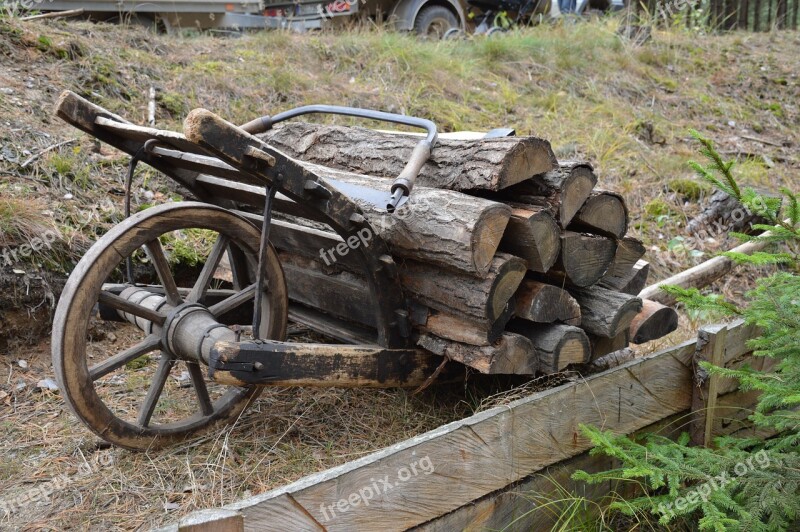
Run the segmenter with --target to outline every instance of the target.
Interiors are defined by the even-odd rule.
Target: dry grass
[[[50,110],[61,89],[72,89],[135,122],[144,123],[147,90],[152,84],[161,88],[157,118],[160,127],[178,129],[188,109],[204,106],[237,123],[306,103],[341,103],[420,115],[435,120],[443,130],[513,127],[551,140],[560,158],[587,158],[597,167],[602,186],[624,192],[630,203],[633,233],[645,241],[656,279],[683,268],[732,243],[725,235],[703,244],[701,256],[688,255],[672,242],[702,203],[667,185],[674,178],[693,179],[685,162],[696,153],[685,132],[690,126],[701,130],[741,163],[740,173],[751,185],[797,185],[798,106],[800,65],[797,34],[735,34],[717,37],[657,31],[652,42],[636,48],[614,36],[614,22],[539,27],[490,39],[435,43],[381,31],[296,36],[277,31],[228,40],[205,36],[188,39],[149,35],[140,30],[72,22],[22,23],[0,19],[0,85],[13,93],[0,93],[0,155],[0,194],[39,212],[47,211],[76,258],[95,238],[121,219],[121,187],[127,159],[50,117]],[[294,480],[559,381],[525,383],[509,379],[473,379],[466,385],[436,386],[415,397],[405,391],[270,389],[229,429],[176,449],[137,454],[102,447],[66,410],[59,394],[34,389],[37,381],[51,374],[47,342],[4,353],[0,375],[0,420],[5,436],[0,443],[0,498],[5,501],[64,473],[73,481],[45,502],[33,502],[0,521],[0,528],[137,529],[171,521],[195,508],[217,506]],[[136,174],[134,203],[138,208],[179,197],[173,185],[144,166]],[[27,156],[72,137],[79,143],[59,148],[22,170],[19,165]],[[738,298],[750,280],[733,276],[721,288]],[[646,348],[677,342],[678,335],[689,336],[701,317],[694,316],[679,333]],[[665,209],[644,209],[657,198]],[[15,364],[19,358],[30,363],[26,371]],[[41,204],[26,204],[34,196]]]

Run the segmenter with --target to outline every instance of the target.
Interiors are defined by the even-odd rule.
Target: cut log
[[[539,206],[551,209],[557,221],[562,228],[566,228],[581,207],[591,194],[593,189],[597,182],[597,177],[588,163],[566,162],[560,164],[558,169],[537,175],[530,179],[507,189],[503,192],[503,196],[510,200]]]
[[[635,316],[630,325],[630,341],[634,344],[640,344],[663,337],[677,329],[678,325],[678,314],[673,308],[665,306],[657,302],[644,299],[642,310]]]
[[[628,226],[628,210],[622,195],[607,191],[595,191],[584,203],[571,221],[570,225],[572,230],[589,232],[615,238],[622,238],[626,234]]]
[[[439,138],[433,148],[430,159],[422,168],[416,181],[417,185],[454,190],[484,190],[497,191],[554,168],[558,164],[548,141],[532,137],[505,137],[500,138],[473,140],[455,140]],[[418,141],[415,136],[389,134],[356,127],[327,126],[300,122],[281,124],[261,136],[264,141],[292,157],[338,169],[385,178],[395,178],[403,169]]]
[[[560,249],[560,230],[552,216],[545,208],[515,203],[508,203],[512,209],[511,216],[500,244],[500,249],[526,260],[528,269],[537,272],[545,272],[552,267],[558,256]]]
[[[510,301],[504,312],[494,323],[480,322],[457,315],[433,310],[426,307],[414,305],[414,310],[411,314],[411,318],[414,328],[423,333],[430,333],[441,338],[477,346],[487,346],[493,343],[501,337],[509,320],[513,317],[513,306]]]
[[[629,327],[633,319],[642,310],[642,301],[638,297],[609,290],[599,287],[569,289],[571,293],[579,303],[581,310],[581,327],[591,334],[609,338],[614,337]]]
[[[515,295],[516,311],[516,316],[533,322],[544,323],[561,322],[569,325],[580,326],[581,318],[580,307],[576,300],[566,291],[556,286],[528,279],[522,282]]]
[[[532,342],[538,361],[539,371],[543,373],[555,373],[561,371],[571,364],[581,364],[589,361],[591,353],[589,340],[585,332],[581,328],[562,324],[536,324],[523,320],[516,319],[509,322],[508,329],[524,336]]]
[[[578,287],[585,287],[595,284],[606,272],[613,260],[616,249],[616,242],[611,239],[595,235],[565,231],[561,237],[561,251],[558,259],[548,275],[557,278],[565,278],[571,284]]]
[[[592,354],[591,359],[595,360],[606,355],[626,349],[629,344],[629,330],[624,330],[614,337],[610,338],[588,334],[591,345]]]
[[[437,264],[479,276],[485,275],[501,239],[511,213],[510,207],[501,203],[470,196],[453,191],[414,187],[410,200],[393,214],[388,214],[376,206],[376,202],[387,199],[388,191],[382,180],[329,169],[308,163],[303,163],[310,171],[330,179],[330,184],[346,192],[355,191],[365,196],[356,200],[378,235],[386,241],[394,255]],[[264,187],[235,183],[202,175],[198,180],[208,192],[217,197],[254,205],[264,204]],[[297,212],[297,204],[279,194],[276,198],[275,210],[281,213],[306,216],[308,212]],[[342,254],[329,254],[330,261]],[[365,240],[369,240],[373,235],[365,234]],[[384,186],[385,190],[369,187]]]
[[[480,347],[446,340],[427,334],[421,334],[417,345],[431,352],[459,362],[471,367],[485,374],[505,374],[534,375],[537,370],[537,357],[531,342],[523,336],[511,333],[504,333],[501,338],[490,346]]]
[[[619,290],[621,292],[633,295],[638,295],[646,285],[649,274],[650,265],[647,261],[639,260],[634,266],[627,280],[622,285]]]
[[[393,255],[454,268],[480,277],[487,273],[511,214],[511,208],[501,203],[464,194],[454,191],[415,186],[409,200],[393,214],[386,213],[384,208],[389,182],[384,179],[353,174],[308,163],[302,163],[306,168],[326,179],[343,193],[352,196],[376,231],[389,245]],[[385,201],[377,206],[381,198]]]
[[[417,328],[451,340],[478,345],[488,345],[500,336],[514,311],[513,296],[525,271],[521,259],[507,255],[498,255],[486,279],[479,279],[449,271],[441,271],[429,265],[407,261],[400,266],[401,283],[416,307],[411,314],[412,322]],[[367,283],[361,276],[334,266],[325,265],[320,261],[287,251],[279,251],[279,258],[283,267],[291,300],[339,318],[371,327],[376,327],[376,309]]]
[[[401,284],[410,297],[422,304],[441,311],[460,313],[468,317],[493,323],[502,315],[509,301],[516,291],[526,272],[524,261],[516,257],[503,253],[497,253],[486,276],[480,279],[466,275],[436,268],[428,264],[412,261],[405,261],[400,267]]]
[[[598,282],[598,286],[632,295],[638,295],[641,290],[646,286],[650,266],[648,262],[643,260],[638,260],[631,269],[618,276],[605,276]]]
[[[630,276],[630,272],[638,261],[644,256],[646,249],[641,241],[632,237],[626,237],[619,240],[615,254],[614,259],[606,272],[600,282],[602,283],[611,278],[626,279]],[[613,279],[608,282],[612,284],[616,282]],[[613,285],[612,288],[617,288]]]

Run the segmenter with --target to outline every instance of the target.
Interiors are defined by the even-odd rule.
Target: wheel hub
[[[162,345],[172,354],[178,358],[200,362],[208,364],[211,349],[215,343],[221,341],[232,342],[236,341],[236,333],[218,321],[205,305],[197,303],[184,303],[173,309],[168,315],[162,330]]]

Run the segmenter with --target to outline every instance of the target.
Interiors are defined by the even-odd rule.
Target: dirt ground
[[[685,163],[697,155],[686,129],[694,127],[717,142],[745,183],[759,187],[798,186],[800,38],[796,33],[709,35],[657,30],[652,41],[638,48],[615,37],[613,21],[574,26],[543,26],[494,38],[455,43],[429,43],[382,31],[298,36],[277,32],[226,39],[204,35],[156,37],[140,29],[66,21],[26,23],[0,19],[0,248],[13,249],[52,230],[59,238],[43,250],[0,266],[0,494],[0,529],[81,529],[120,530],[143,529],[173,521],[195,509],[222,505],[347,461],[570,376],[541,380],[471,378],[464,384],[434,386],[415,396],[404,390],[267,389],[233,426],[170,450],[134,453],[104,445],[70,414],[54,385],[48,335],[50,314],[67,274],[93,241],[121,220],[122,185],[128,159],[50,116],[60,90],[71,89],[135,122],[144,123],[148,87],[159,87],[157,125],[177,130],[189,109],[203,106],[237,122],[305,103],[344,103],[420,115],[436,120],[443,130],[483,130],[506,125],[550,139],[559,157],[587,159],[596,167],[602,185],[626,195],[631,211],[633,234],[646,243],[654,281],[694,264],[736,244],[727,234],[715,234],[690,246],[683,231],[688,220],[701,210],[710,191],[696,181]],[[134,208],[180,199],[179,189],[144,166],[136,173]],[[127,368],[125,380],[108,383],[108,392],[123,409],[129,395],[141,393],[149,368]],[[695,327],[714,316],[681,315],[681,331],[638,350],[648,352],[691,336]],[[97,357],[121,350],[131,338],[127,325],[104,330]],[[752,283],[753,273],[736,272],[713,288],[739,299]],[[177,398],[186,393],[184,374],[176,370],[166,388]],[[309,332],[293,325],[293,338],[304,339]]]

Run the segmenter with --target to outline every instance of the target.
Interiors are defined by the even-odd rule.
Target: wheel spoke
[[[138,424],[142,427],[148,427],[152,416],[170,372],[173,360],[166,352],[162,351],[161,357],[152,382],[143,403],[140,408],[138,418]]]
[[[168,303],[174,307],[180,305],[182,302],[176,283],[170,269],[169,263],[159,240],[157,239],[149,242],[145,245],[148,255],[152,261],[162,285],[163,285]]]
[[[218,266],[226,250],[228,243],[228,238],[220,234],[217,239],[190,293],[187,298],[187,302],[197,302],[204,296],[212,277]]]
[[[160,326],[164,324],[166,316],[158,312],[132,302],[108,291],[101,291],[98,300],[102,304],[107,305],[117,310],[128,313],[152,322]]]
[[[202,414],[205,416],[211,415],[214,411],[214,410],[201,369],[198,363],[194,362],[187,362],[187,368],[193,384],[200,407]]]
[[[160,347],[160,338],[156,335],[149,335],[141,342],[123,351],[101,363],[93,366],[89,370],[89,374],[92,381],[95,381],[123,366],[129,362],[134,360]]]
[[[253,298],[255,293],[255,285],[254,283],[241,291],[209,307],[209,312],[216,317],[219,317],[245,303]]]
[[[228,245],[228,255],[232,273],[233,285],[234,289],[241,290],[249,283],[248,260],[246,256],[238,246],[232,245]]]

